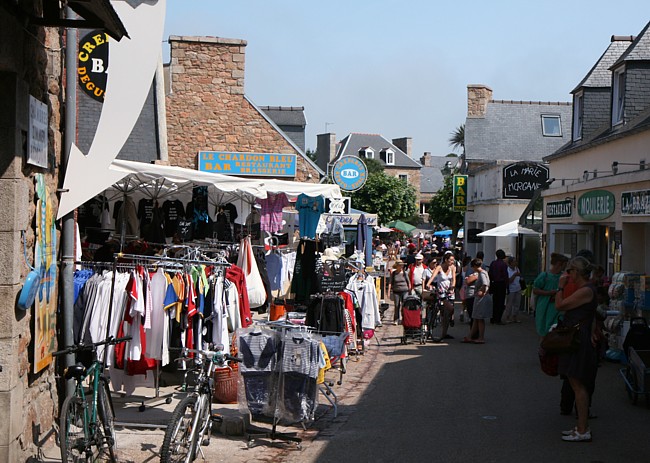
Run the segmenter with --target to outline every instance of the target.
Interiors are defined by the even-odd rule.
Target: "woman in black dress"
[[[593,267],[591,263],[583,257],[575,257],[569,261],[565,273],[560,277],[558,291],[556,295],[555,305],[556,309],[564,314],[562,321],[562,326],[573,326],[579,323],[580,329],[580,346],[578,350],[572,353],[562,354],[559,361],[559,373],[568,377],[571,386],[575,394],[575,400],[578,420],[575,428],[569,431],[564,431],[561,439],[571,442],[591,442],[591,432],[588,426],[589,395],[585,383],[594,376],[594,371],[597,367],[598,356],[596,347],[596,338],[594,332],[594,320],[597,305],[596,298],[596,290],[590,278]],[[562,291],[568,279],[569,274],[579,288],[569,296],[565,298]]]

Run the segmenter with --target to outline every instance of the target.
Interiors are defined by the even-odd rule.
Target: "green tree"
[[[317,152],[308,148],[305,153],[313,162],[316,162],[317,160]]]
[[[369,175],[377,173],[383,173],[384,171],[384,164],[383,164],[379,161],[375,159],[369,158],[371,159],[362,159],[365,164],[367,168],[368,172]]]
[[[453,210],[453,175],[449,175],[444,178],[444,184],[443,188],[439,190],[430,202],[428,210],[430,223],[441,224],[452,229],[453,235],[453,240],[455,240],[459,229],[463,227],[464,219],[464,213]]]
[[[364,187],[357,191],[351,194],[352,202],[353,207],[370,213],[377,213],[379,222],[384,224],[394,220],[404,220],[409,219],[417,213],[416,197],[416,193],[413,187],[397,177],[388,176],[382,172],[376,172],[369,175]]]

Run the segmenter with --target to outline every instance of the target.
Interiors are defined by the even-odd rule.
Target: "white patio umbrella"
[[[534,230],[520,226],[517,219],[513,221],[482,232],[477,234],[477,236],[482,237],[515,237],[520,234],[527,235],[539,235],[540,233]]]

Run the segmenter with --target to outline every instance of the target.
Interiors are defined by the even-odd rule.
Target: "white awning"
[[[482,237],[515,237],[520,234],[527,235],[540,235],[540,233],[534,230],[520,226],[518,223],[518,220],[514,220],[514,221],[504,224],[477,234],[477,236]]]
[[[106,190],[110,197],[123,194],[133,195],[159,199],[188,196],[187,200],[191,199],[192,186],[208,186],[211,198],[218,195],[219,203],[229,202],[233,199],[243,199],[249,203],[254,203],[256,198],[265,199],[268,193],[286,193],[290,198],[302,193],[312,196],[323,196],[329,198],[342,197],[339,185],[306,183],[268,179],[253,179],[200,171],[173,166],[158,165],[124,160],[115,160],[111,164],[107,172],[98,179],[98,183],[111,180],[111,184],[103,186],[102,191]],[[72,200],[76,207],[92,198],[82,194],[77,198]]]
[[[330,199],[342,197],[340,186],[333,184],[309,183],[283,180],[269,179],[262,179],[263,190],[269,193],[284,193],[289,197],[294,197],[303,194],[310,196],[322,196]]]

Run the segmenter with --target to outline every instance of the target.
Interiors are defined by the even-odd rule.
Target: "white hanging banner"
[[[118,42],[111,40],[109,47],[109,63],[106,93],[96,133],[88,153],[85,156],[73,142],[70,152],[57,217],[59,219],[110,186],[121,178],[120,174],[109,170],[110,165],[124,145],[137,121],[153,81],[156,68],[161,55],[161,47],[166,8],[166,0],[112,0],[111,3],[128,32],[130,39],[125,37]]]

